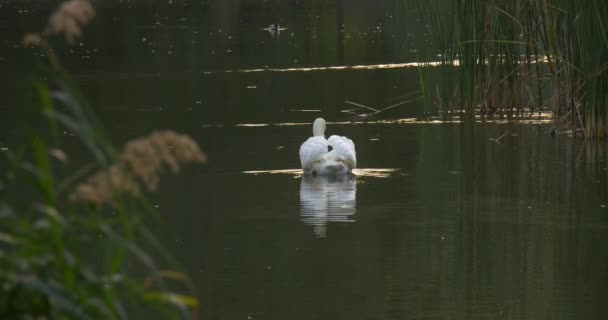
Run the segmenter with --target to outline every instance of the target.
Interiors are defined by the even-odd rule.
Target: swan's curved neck
[[[315,121],[313,124],[313,136],[324,136],[326,125],[325,119],[319,118],[315,120]]]

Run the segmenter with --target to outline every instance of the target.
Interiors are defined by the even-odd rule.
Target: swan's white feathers
[[[355,146],[353,141],[343,136],[331,135],[328,140],[329,145],[333,148],[332,153],[334,150],[337,157],[335,160],[344,162],[352,171],[356,166],[356,155]]]
[[[323,160],[325,156],[328,152],[328,141],[322,136],[315,136],[308,138],[308,140],[301,145],[299,153],[302,167],[306,171],[311,169],[314,163]]]
[[[324,175],[336,175],[349,174],[356,166],[356,157],[355,146],[352,140],[342,136],[333,135],[329,139],[325,139],[324,133],[326,124],[324,119],[320,118],[315,120],[313,127],[313,136],[301,145],[299,153],[302,166],[305,173],[319,174]],[[329,150],[330,145],[332,150]]]

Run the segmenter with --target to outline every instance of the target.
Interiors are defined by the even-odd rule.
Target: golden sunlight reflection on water
[[[387,178],[396,173],[399,172],[399,169],[393,168],[359,168],[352,170],[356,177],[368,177],[383,178]],[[245,171],[241,173],[254,175],[271,174],[279,174],[290,175],[295,178],[299,178],[303,176],[303,172],[302,169],[279,169],[277,170],[267,170]]]
[[[465,120],[460,115],[453,115],[445,118],[436,117],[422,118],[405,118],[386,120],[354,121],[349,121],[327,122],[328,125],[398,125],[421,124],[456,124],[463,123]],[[514,116],[507,118],[490,118],[479,115],[475,115],[475,123],[487,123],[504,124],[509,123],[532,124],[549,124],[555,122],[552,113],[548,112],[537,112],[532,115],[518,116]],[[282,122],[280,123],[240,123],[233,125],[237,127],[257,127],[280,126],[308,126],[312,123],[304,122]],[[226,125],[220,125],[204,124],[203,127],[223,127]]]

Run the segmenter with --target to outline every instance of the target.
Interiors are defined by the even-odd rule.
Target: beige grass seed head
[[[64,34],[66,41],[70,44],[74,44],[77,38],[78,38],[82,35],[82,31],[81,27],[89,24],[95,16],[95,12],[89,0],[71,0],[61,4],[59,8],[51,15],[47,28],[47,32],[50,34]]]
[[[120,163],[97,173],[78,186],[74,193],[70,197],[71,201],[93,203],[97,205],[111,204],[115,193],[139,196],[139,188],[136,181],[141,181],[148,191],[157,191],[160,177],[167,167],[174,175],[179,172],[182,164],[189,163],[204,163],[208,159],[193,139],[186,135],[179,134],[172,131],[161,131],[152,133],[148,136],[135,139],[128,142],[119,157]]]
[[[41,40],[42,40],[40,35],[36,33],[27,33],[22,40],[21,44],[24,46],[28,47],[31,46],[36,46],[40,44]]]
[[[22,40],[24,46],[40,45],[43,39],[50,35],[63,35],[69,44],[74,44],[77,38],[82,35],[82,27],[91,23],[96,13],[90,1],[91,0],[70,0],[61,4],[50,16],[47,26],[42,34],[34,33],[26,34]]]

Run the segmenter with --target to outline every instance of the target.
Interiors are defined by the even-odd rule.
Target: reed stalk
[[[606,137],[608,124],[608,24],[605,18],[608,14],[608,4],[602,0],[515,0],[442,1],[437,0],[422,9],[431,24],[434,48],[442,63],[443,80],[438,87],[438,100],[445,104],[444,109],[455,111],[464,110],[468,113],[480,113],[487,116],[520,116],[538,111],[552,111],[555,115],[557,129],[574,133],[580,132],[586,137]]]

